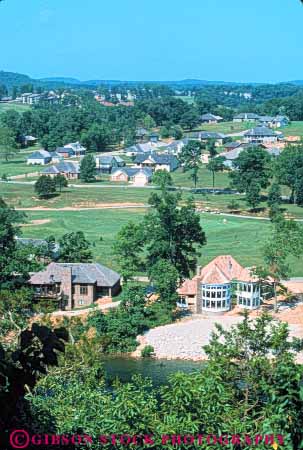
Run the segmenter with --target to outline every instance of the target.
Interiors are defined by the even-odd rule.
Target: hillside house
[[[29,135],[23,135],[20,140],[23,147],[27,147],[32,146],[37,142],[37,138],[33,136]]]
[[[74,150],[70,147],[57,147],[55,151],[56,153],[60,155],[64,158],[69,158],[74,157],[76,156]]]
[[[224,134],[215,132],[211,132],[202,131],[198,132],[194,132],[190,133],[189,138],[199,140],[204,143],[207,144],[210,140],[214,140],[216,146],[222,146],[225,142],[227,138]]]
[[[206,312],[221,313],[231,310],[232,293],[234,289],[237,304],[240,308],[253,309],[259,308],[262,299],[261,294],[260,284],[256,278],[252,275],[249,269],[242,267],[231,255],[223,255],[217,257],[208,264],[202,268],[198,268],[197,274],[192,280],[186,280],[178,290],[180,298],[178,305],[183,308],[187,308],[194,313],[199,314]]]
[[[57,259],[59,256],[60,250],[60,246],[58,243],[54,243],[53,246],[49,246],[49,244],[46,240],[42,239],[30,238],[25,238],[15,237],[16,242],[17,244],[20,248],[24,247],[28,247],[36,249],[41,249],[45,251],[51,249],[52,257],[53,259]]]
[[[240,113],[233,117],[233,122],[255,122],[259,120],[259,115],[254,113]]]
[[[218,123],[218,122],[223,120],[224,119],[220,116],[217,116],[210,113],[206,113],[201,116],[201,122],[203,123],[214,124]]]
[[[233,169],[234,167],[234,162],[239,156],[242,151],[248,148],[256,147],[260,147],[267,151],[271,156],[276,157],[274,156],[279,156],[282,150],[276,147],[267,147],[262,144],[257,144],[253,143],[251,144],[242,144],[232,150],[221,152],[218,156],[224,157],[225,159],[224,164],[226,168]]]
[[[141,144],[137,144],[124,149],[124,153],[128,156],[134,156],[141,153],[147,153],[151,152],[156,148],[150,143],[143,143]]]
[[[235,149],[236,148],[240,147],[241,146],[241,142],[233,141],[235,142],[229,142],[224,145],[224,149],[227,153],[228,152]]]
[[[113,170],[109,179],[114,182],[120,182],[131,183],[135,186],[145,186],[151,181],[153,172],[150,168],[129,168],[123,167],[125,168],[118,168]]]
[[[135,135],[136,133],[136,139],[140,140],[144,140],[148,135],[148,131],[145,128],[142,127],[138,128],[137,129]]]
[[[289,124],[289,120],[288,117],[279,115],[281,116],[278,116],[274,117],[272,124],[272,127],[275,128],[279,128],[287,126]]]
[[[80,263],[50,263],[45,270],[32,274],[29,283],[34,289],[36,299],[47,299],[57,301],[60,305],[60,309],[72,310],[81,307],[89,306],[102,297],[112,297],[118,294],[121,290],[120,281],[120,275],[116,272],[100,264]]]
[[[149,154],[139,154],[135,157],[134,162],[138,167],[143,168],[148,167],[155,171],[160,170],[165,170],[168,172],[172,172],[176,170],[179,166],[179,161],[174,155],[166,154],[151,153]]]
[[[64,145],[64,148],[71,149],[73,150],[75,156],[81,156],[85,155],[87,149],[78,142],[74,142],[76,143],[71,143]]]
[[[64,175],[66,179],[70,180],[73,179],[79,179],[80,175],[80,168],[79,164],[75,162],[71,162],[61,161],[61,162],[55,165],[51,166],[47,168],[43,171],[43,175],[47,175],[53,178],[54,177],[59,174]]]
[[[52,158],[51,153],[45,150],[37,150],[29,155],[27,159],[27,165],[44,165],[49,164],[52,160]]]
[[[190,141],[190,139],[188,138],[183,138],[185,139],[177,140],[176,140],[166,146],[164,150],[165,152],[176,156],[181,153],[182,150],[184,146],[188,144]]]
[[[149,141],[152,143],[158,143],[159,139],[159,137],[160,137],[158,133],[154,132],[150,134],[149,137]]]
[[[102,156],[95,156],[97,170],[101,173],[111,173],[113,169],[120,167],[124,167],[125,166],[125,162],[120,156],[104,155]]]
[[[250,130],[244,133],[244,141],[247,143],[258,143],[271,144],[275,143],[283,136],[278,134],[278,133],[267,127],[266,127],[260,126],[262,127],[257,127]]]

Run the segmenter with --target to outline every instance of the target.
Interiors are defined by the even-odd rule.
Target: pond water
[[[179,371],[180,372],[190,373],[201,370],[203,368],[204,362],[198,362],[182,360],[160,360],[151,358],[137,359],[122,357],[107,357],[102,359],[104,366],[107,381],[110,383],[118,377],[123,382],[127,382],[131,381],[131,377],[136,374],[140,374],[144,377],[149,377],[152,381],[155,387],[159,386],[165,383],[167,379],[170,375]]]

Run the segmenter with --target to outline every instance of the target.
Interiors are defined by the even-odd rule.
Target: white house
[[[144,186],[150,182],[152,178],[152,170],[148,168],[127,168],[117,168],[112,171],[110,178],[111,181],[118,182],[130,182],[134,184],[132,185],[139,186]]]
[[[76,143],[71,143],[64,145],[64,148],[71,148],[76,156],[80,156],[85,155],[86,150],[87,149],[78,142],[74,142]]]
[[[33,152],[27,159],[27,165],[45,165],[51,162],[52,158],[51,154],[47,151],[45,150],[40,150]]]
[[[278,134],[278,133],[269,128],[264,126],[260,126],[252,129],[244,133],[244,141],[247,143],[255,143],[270,144],[275,143],[283,136]]]

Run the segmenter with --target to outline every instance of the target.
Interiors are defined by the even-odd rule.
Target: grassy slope
[[[286,127],[280,129],[285,136],[303,136],[303,121],[295,121]]]
[[[0,113],[3,112],[10,110],[14,110],[18,112],[23,112],[29,110],[31,107],[28,105],[19,104],[13,103],[0,103]]]
[[[240,123],[234,122],[230,121],[232,122],[220,122],[217,124],[203,124],[201,125],[201,129],[208,131],[225,133],[226,134],[240,132],[254,127],[254,123],[246,123],[248,122]]]
[[[97,211],[63,212],[65,213],[56,212],[28,212],[28,220],[36,220],[48,218],[51,222],[41,225],[36,225],[23,227],[23,234],[27,237],[43,238],[53,234],[58,238],[67,232],[83,230],[91,242],[95,243],[93,249],[95,259],[117,270],[117,264],[112,255],[112,247],[117,233],[121,227],[130,220],[136,222],[142,219],[144,211],[140,210],[101,210]],[[203,264],[208,262],[214,257],[221,254],[231,254],[245,266],[262,263],[261,249],[264,241],[270,230],[270,223],[266,221],[231,218],[225,219],[221,216],[206,214],[201,214],[201,223],[206,233],[208,242],[203,251],[198,263]],[[303,276],[303,258],[298,262],[292,262],[293,276]],[[103,240],[99,241],[101,236]]]

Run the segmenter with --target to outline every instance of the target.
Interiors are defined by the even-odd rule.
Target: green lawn
[[[27,153],[20,153],[16,155],[13,159],[11,159],[7,162],[1,158],[0,163],[0,178],[4,174],[9,177],[9,176],[22,175],[20,174],[33,173],[39,171],[44,168],[42,166],[26,165],[26,161],[28,154],[34,151],[34,149],[30,149],[32,150]]]
[[[5,112],[9,110],[14,110],[18,112],[23,112],[29,110],[31,107],[29,105],[13,103],[0,103],[0,115],[1,113],[1,112]]]
[[[117,269],[117,262],[113,259],[112,248],[116,235],[120,228],[130,220],[137,222],[143,218],[144,210],[129,210],[108,210],[69,212],[31,212],[27,213],[29,221],[34,220],[48,219],[49,223],[22,227],[24,237],[43,238],[53,234],[57,238],[68,232],[82,230],[93,244],[94,260],[105,264],[112,268]],[[224,254],[232,254],[242,265],[249,266],[262,263],[262,246],[270,230],[270,221],[249,219],[225,218],[221,216],[206,214],[201,214],[201,223],[207,235],[207,245],[202,249],[202,253],[198,263],[204,265],[217,255]],[[292,261],[292,276],[303,276],[303,258],[298,262]]]
[[[293,121],[291,124],[286,127],[280,128],[279,131],[280,131],[286,136],[302,136],[303,138],[303,121]]]
[[[181,168],[180,168],[171,174],[173,179],[174,185],[176,186],[189,187],[193,188],[194,184],[190,176],[190,172],[183,172]],[[212,187],[212,173],[207,170],[205,166],[202,166],[199,170],[198,174],[198,178],[197,187],[198,188]],[[229,179],[228,172],[220,172],[215,174],[215,187],[220,188],[224,188],[228,187],[230,182]]]
[[[255,126],[254,123],[248,122],[239,122],[241,123],[229,121],[231,122],[220,122],[216,124],[202,124],[200,128],[206,131],[213,132],[219,132],[224,134],[228,134],[233,133],[244,131],[252,128]]]

